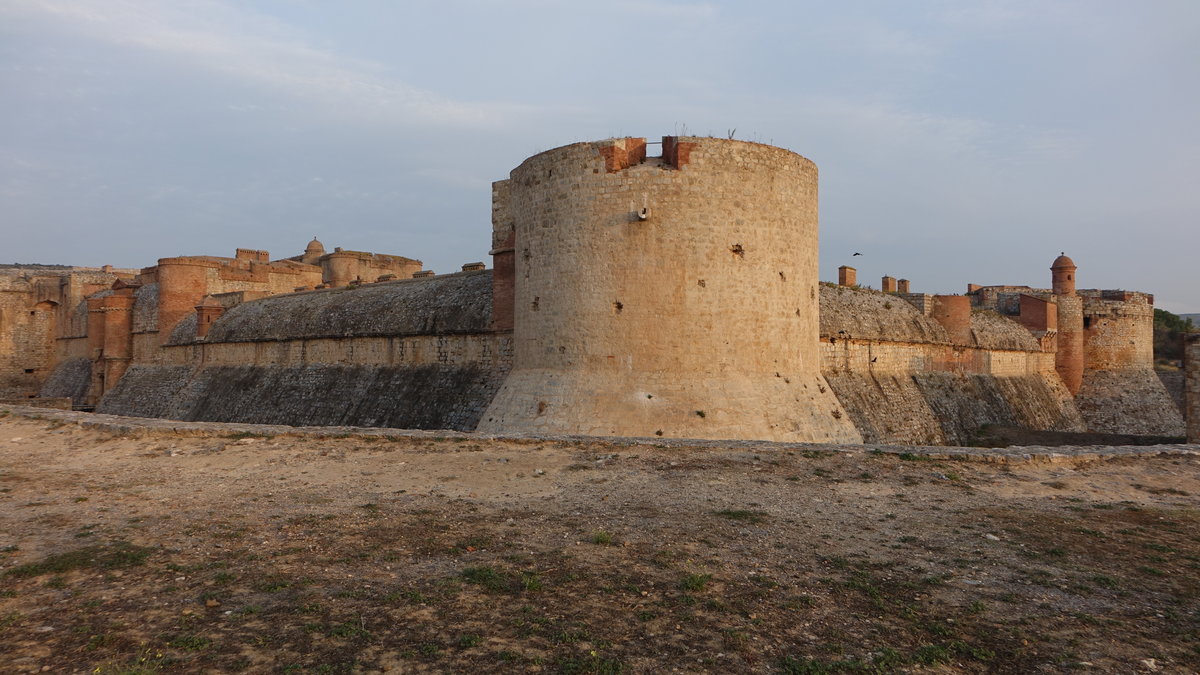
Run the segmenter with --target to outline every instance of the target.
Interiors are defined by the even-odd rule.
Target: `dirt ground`
[[[218,434],[195,438],[166,432],[126,434],[10,415],[0,419],[0,673],[278,672],[643,673],[653,672],[1190,673],[1200,671],[1200,456],[1180,454],[1007,463],[932,459],[917,452],[837,451],[810,444],[761,450],[555,441]]]

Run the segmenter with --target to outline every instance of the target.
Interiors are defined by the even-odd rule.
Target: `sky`
[[[235,247],[267,249],[275,259],[299,254],[314,235],[326,245],[414,257],[440,273],[490,258],[490,186],[532,154],[568,143],[624,136],[708,135],[777,144],[812,159],[820,167],[821,279],[836,280],[838,265],[855,264],[861,282],[878,287],[881,275],[910,279],[915,292],[962,293],[967,283],[1049,285],[1049,265],[1062,250],[1075,259],[1080,288],[1120,288],[1154,293],[1157,306],[1177,313],[1200,310],[1200,3],[1191,0],[869,1],[467,0],[256,1],[186,0],[2,0],[0,15],[0,262],[143,267],[176,255],[232,255]]]

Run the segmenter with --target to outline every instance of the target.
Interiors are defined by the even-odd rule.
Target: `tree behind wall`
[[[1177,362],[1182,359],[1182,334],[1196,330],[1191,318],[1185,319],[1168,311],[1155,308],[1154,313],[1154,355],[1156,363]]]

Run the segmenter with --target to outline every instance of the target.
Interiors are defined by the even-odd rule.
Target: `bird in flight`
[[[856,252],[851,255],[853,256],[851,257],[858,256],[864,255],[859,252]]]

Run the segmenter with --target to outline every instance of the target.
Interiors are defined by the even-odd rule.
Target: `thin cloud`
[[[898,150],[916,145],[931,150],[938,150],[947,154],[957,154],[980,151],[994,133],[994,125],[986,121],[963,117],[954,117],[904,109],[891,104],[826,97],[812,97],[799,106],[808,115],[822,119],[830,127],[840,128],[849,136],[858,138],[872,145],[894,148]]]
[[[679,3],[657,2],[645,0],[624,0],[619,2],[615,2],[610,5],[619,11],[668,18],[715,18],[718,14],[718,7],[712,3]]]
[[[67,2],[60,0],[30,1],[9,4],[0,14],[23,15],[51,20],[57,27],[118,48],[142,50],[163,57],[178,59],[187,65],[320,104],[334,103],[332,109],[342,114],[383,118],[437,125],[484,127],[502,124],[508,116],[525,111],[523,105],[462,102],[389,78],[379,64],[340,56],[306,44],[303,37],[278,21],[219,2],[206,0],[183,3],[142,2],[137,0],[87,0]]]
[[[936,14],[945,23],[963,28],[980,29],[1006,28],[1024,19],[1028,13],[1016,3],[1009,1],[985,0],[977,0],[971,3],[953,2]]]
[[[612,0],[608,2],[588,4],[555,0],[476,0],[477,4],[502,7],[509,9],[516,7],[548,12],[559,11],[570,13],[582,12],[608,14],[620,14],[679,19],[712,19],[719,15],[718,3],[710,2],[666,2],[658,0]]]

